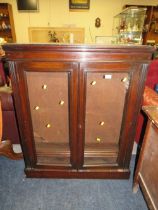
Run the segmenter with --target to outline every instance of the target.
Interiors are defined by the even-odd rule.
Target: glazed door
[[[21,99],[21,116],[20,116],[22,123],[22,133],[23,137],[27,141],[23,141],[25,145],[23,145],[25,158],[27,159],[27,164],[36,167],[46,166],[53,167],[68,167],[66,168],[77,167],[77,150],[76,146],[77,136],[76,128],[77,126],[77,97],[76,99],[77,92],[77,86],[78,74],[77,65],[72,63],[56,62],[21,62],[17,64],[17,72],[19,79],[19,88]]]
[[[123,133],[127,119],[125,119],[125,111],[128,112],[127,108],[129,91],[130,81],[132,74],[132,69],[130,64],[124,63],[90,63],[81,65],[80,84],[80,108],[84,106],[84,109],[80,110],[80,125],[81,134],[80,139],[83,139],[82,144],[80,147],[80,167],[88,167],[117,166],[121,165],[121,161],[124,159],[123,154],[120,154],[120,150],[124,143],[124,141],[129,141],[123,137]]]

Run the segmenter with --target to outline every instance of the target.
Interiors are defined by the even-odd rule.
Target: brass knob
[[[64,101],[62,99],[59,103],[59,105],[63,106],[64,105]]]
[[[46,127],[49,128],[51,127],[51,124],[47,124]]]
[[[102,121],[98,124],[102,126],[106,123],[103,121]]]
[[[125,78],[121,79],[121,82],[123,82],[126,89],[130,88],[129,87],[129,77],[123,77]]]
[[[34,108],[35,110],[39,110],[39,106],[35,106]]]
[[[94,86],[96,83],[96,81],[92,81],[90,84]]]
[[[97,142],[101,142],[101,138],[97,137],[96,140]]]
[[[125,77],[120,81],[125,82],[129,81],[128,80],[128,79],[129,78]]]
[[[47,85],[45,83],[43,86],[42,84],[42,89],[46,90],[47,89]]]

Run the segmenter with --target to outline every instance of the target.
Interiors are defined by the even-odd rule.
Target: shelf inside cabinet
[[[118,144],[106,143],[102,144],[96,143],[90,143],[85,146],[84,155],[84,166],[96,165],[96,166],[100,165],[111,164],[117,164],[117,160],[119,148]]]
[[[142,32],[140,31],[120,31],[120,34],[140,34]]]
[[[70,165],[70,149],[68,144],[60,142],[59,143],[43,142],[39,142],[39,141],[35,143],[36,149],[37,160],[37,164],[42,165],[42,164],[51,165]]]

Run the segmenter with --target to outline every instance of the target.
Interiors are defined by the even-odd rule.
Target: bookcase
[[[6,44],[3,46],[6,53],[6,58],[9,63],[10,72],[19,127],[21,138],[21,143],[26,166],[25,171],[27,177],[66,178],[129,178],[130,173],[129,166],[135,134],[136,124],[141,104],[145,81],[148,65],[151,59],[153,48],[149,46],[131,46],[111,45],[107,46],[99,45],[83,45],[39,44]]]
[[[12,6],[10,4],[6,3],[0,3],[0,37],[5,39],[6,42],[11,43],[16,42],[16,37],[14,23],[12,10]]]

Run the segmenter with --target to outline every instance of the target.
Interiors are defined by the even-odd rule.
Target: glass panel
[[[146,8],[130,7],[128,8],[127,8],[120,13],[114,17],[113,34],[115,36],[117,36],[118,40],[117,39],[118,44],[142,44],[142,33],[144,29],[144,22],[146,15]]]
[[[28,91],[32,121],[35,146],[37,158],[37,163],[40,164],[60,165],[70,164],[70,159],[69,136],[69,122],[68,109],[69,105],[68,98],[68,73],[46,72],[27,72],[26,75],[28,86]]]
[[[84,149],[85,156],[84,163],[85,165],[106,164],[116,163],[117,158],[118,154],[119,140],[121,126],[124,106],[125,97],[126,93],[126,89],[128,89],[129,82],[127,73],[87,73],[86,107],[85,128],[85,151]]]

